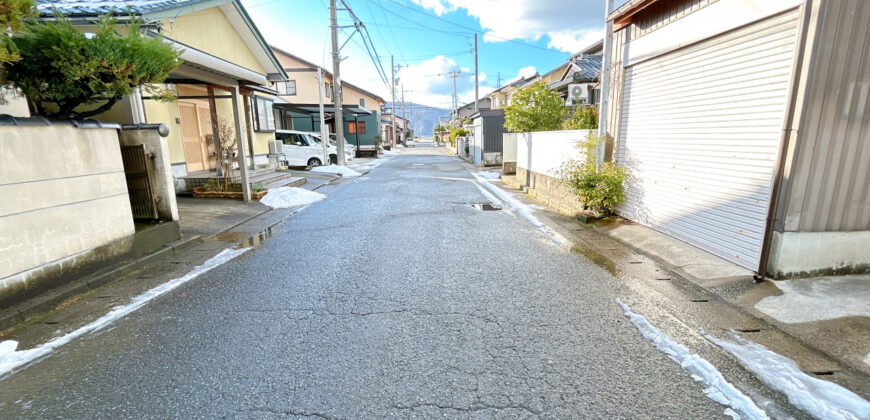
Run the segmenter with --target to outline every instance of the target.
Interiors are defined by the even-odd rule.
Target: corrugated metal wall
[[[636,39],[646,34],[662,27],[672,22],[688,15],[710,4],[714,3],[719,0],[667,0],[654,3],[634,18],[631,27],[632,39]]]
[[[797,138],[795,153],[790,172],[784,182],[785,221],[778,220],[777,230],[809,232],[870,230],[870,24],[870,1],[828,0],[820,3],[819,25],[813,49],[814,59],[808,78],[803,119]]]
[[[505,121],[505,117],[502,112],[500,115],[488,116],[483,117],[483,141],[484,139],[483,149],[484,153],[503,152],[503,135],[506,131],[504,127]]]

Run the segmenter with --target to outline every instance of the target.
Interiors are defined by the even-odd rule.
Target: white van
[[[351,161],[355,155],[356,147],[347,142],[347,139],[345,139],[345,161]],[[336,135],[334,134],[329,134],[330,140],[330,147],[336,149],[336,154],[337,156]],[[319,142],[321,138],[321,134],[316,132],[307,133],[312,136]],[[334,158],[331,154],[330,157],[332,159]]]
[[[293,130],[275,130],[275,139],[283,142],[283,153],[287,162],[288,166],[306,166],[310,167],[323,165],[324,156],[322,143],[310,133]],[[330,163],[337,161],[337,153],[335,147],[330,146],[327,150],[329,154]]]

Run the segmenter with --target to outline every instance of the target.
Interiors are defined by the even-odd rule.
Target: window
[[[363,120],[359,122],[348,122],[348,134],[366,134],[366,124]]]
[[[365,106],[365,99],[360,97],[359,102],[360,107],[364,108]]]
[[[272,112],[272,108],[273,101],[266,98],[255,96],[254,98],[254,113],[255,131],[275,131],[275,124],[274,113]]]
[[[296,80],[290,80],[285,82],[277,82],[276,89],[280,95],[297,95],[296,88]]]
[[[325,95],[327,99],[332,97],[332,88],[330,83],[328,82],[324,82]]]

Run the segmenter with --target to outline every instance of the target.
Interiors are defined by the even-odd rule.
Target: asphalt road
[[[328,198],[289,218],[275,235],[260,246],[147,305],[101,333],[75,340],[49,357],[0,381],[0,418],[46,418],[265,418],[315,416],[347,418],[393,417],[722,418],[724,408],[704,396],[702,387],[637,332],[613,301],[621,293],[617,279],[583,257],[557,245],[522,218],[508,211],[480,211],[470,204],[486,202],[468,171],[454,158],[420,150],[396,156],[363,177],[325,188]]]

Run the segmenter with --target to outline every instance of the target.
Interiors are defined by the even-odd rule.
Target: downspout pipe
[[[802,6],[802,15],[792,73],[792,81],[789,88],[787,105],[780,143],[775,164],[770,198],[758,267],[753,278],[756,282],[760,282],[767,278],[769,261],[771,250],[771,245],[776,223],[776,215],[778,211],[780,194],[782,187],[788,152],[790,145],[794,123],[797,118],[794,114],[798,98],[797,93],[800,87],[801,75],[806,47],[812,9],[813,0],[805,0]]]

